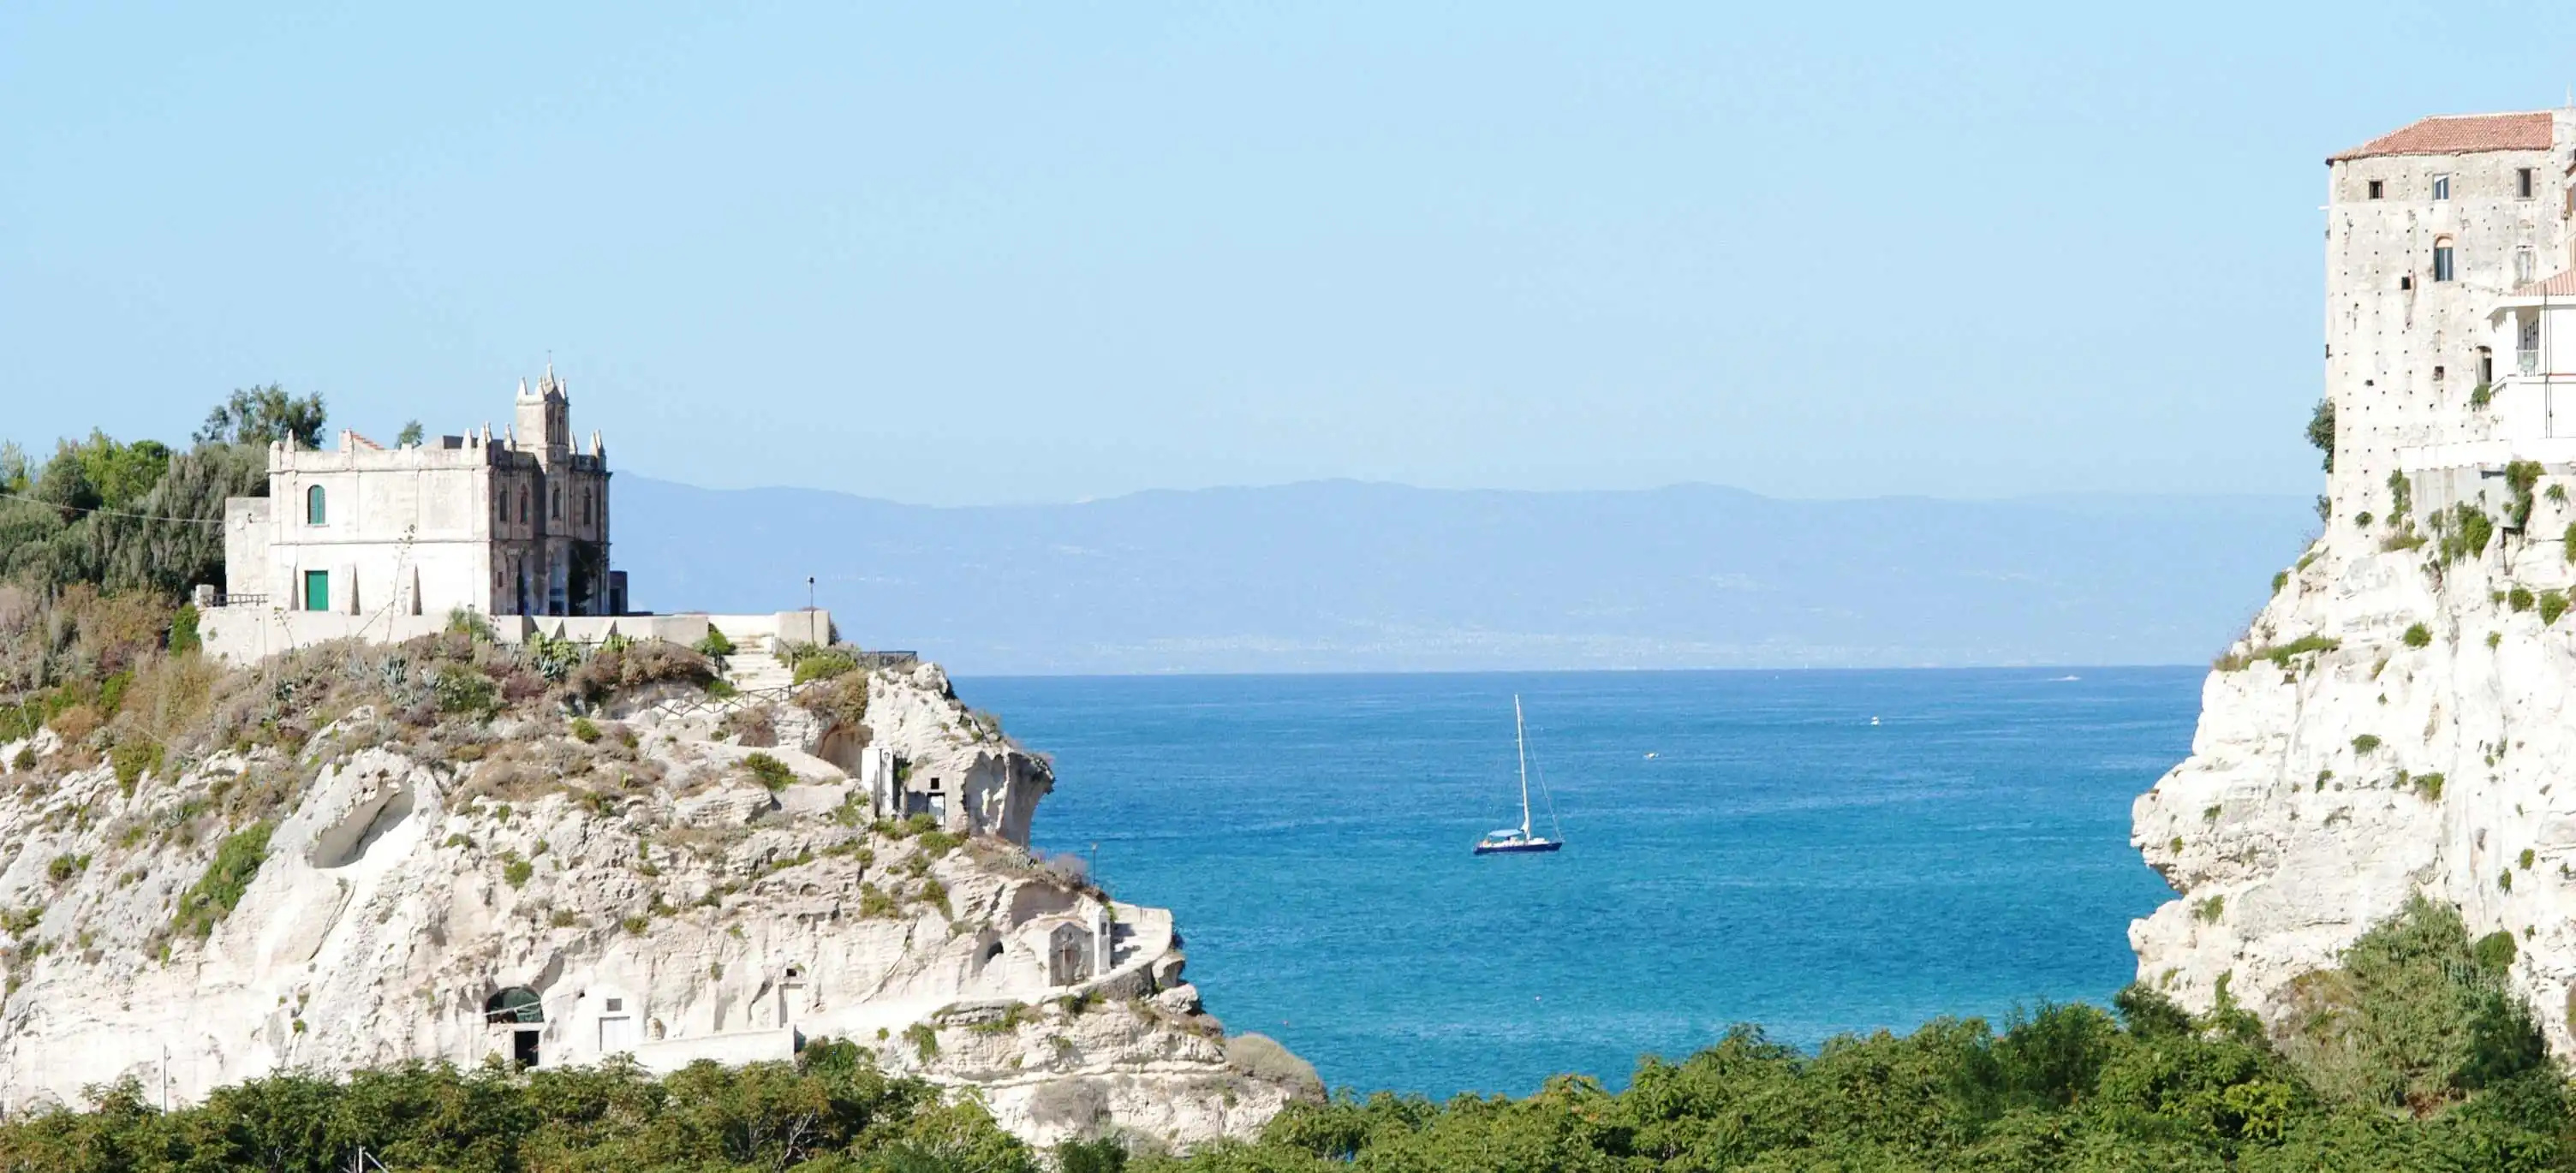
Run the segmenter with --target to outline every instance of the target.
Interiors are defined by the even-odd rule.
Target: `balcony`
[[[2518,348],[2516,353],[2518,374],[2525,376],[2531,376],[2539,373],[2541,364],[2541,354],[2537,346]]]

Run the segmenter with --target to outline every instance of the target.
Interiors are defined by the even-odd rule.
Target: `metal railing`
[[[2519,348],[2517,352],[2517,363],[2519,373],[2526,376],[2533,375],[2538,372],[2540,364],[2540,354],[2538,348]]]
[[[676,718],[707,714],[726,714],[759,704],[784,704],[789,702],[807,686],[787,685],[744,689],[738,688],[728,695],[720,697],[711,694],[683,701],[674,700],[661,702],[660,707],[666,716]]]

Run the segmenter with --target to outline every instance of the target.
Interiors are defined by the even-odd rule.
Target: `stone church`
[[[458,608],[494,616],[613,616],[626,611],[622,576],[610,568],[609,472],[600,436],[593,432],[584,451],[573,446],[566,386],[549,367],[534,391],[521,382],[512,427],[496,438],[489,429],[390,448],[343,429],[336,450],[306,450],[281,441],[270,449],[268,497],[230,498],[226,504],[226,605],[355,616],[377,613],[441,617]]]

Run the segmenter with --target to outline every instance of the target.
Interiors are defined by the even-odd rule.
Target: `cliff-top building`
[[[226,595],[232,604],[261,603],[284,610],[359,615],[390,608],[395,614],[443,616],[457,608],[493,615],[614,616],[626,610],[621,576],[609,569],[609,473],[601,437],[593,431],[585,452],[572,447],[567,389],[549,367],[533,393],[522,381],[515,405],[515,426],[497,439],[489,429],[390,448],[343,429],[336,451],[305,450],[283,440],[270,446],[268,495],[226,501]]]
[[[202,633],[211,652],[238,662],[329,638],[399,640],[439,630],[459,611],[479,616],[505,641],[536,632],[590,641],[614,634],[694,642],[704,637],[711,617],[698,613],[654,616],[631,613],[624,574],[610,567],[610,475],[603,442],[595,430],[581,450],[573,445],[568,389],[549,367],[533,391],[521,381],[512,425],[497,437],[490,428],[391,447],[342,429],[335,449],[306,449],[289,440],[270,445],[267,497],[228,498],[225,513],[225,583],[198,588]],[[828,613],[807,611],[713,617],[735,639],[821,644],[832,638]]]
[[[2331,158],[2326,237],[2326,379],[2338,426],[2330,491],[2333,525],[2387,521],[2395,496],[2390,473],[2432,474],[2432,492],[2414,494],[2417,510],[2475,496],[2478,471],[2516,459],[2576,462],[2576,414],[2562,419],[2554,391],[2576,375],[2576,317],[2557,330],[2559,304],[2576,310],[2576,256],[2571,256],[2571,216],[2576,216],[2576,110],[2429,117]]]

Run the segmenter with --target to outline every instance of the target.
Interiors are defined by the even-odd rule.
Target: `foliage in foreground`
[[[2342,968],[2311,976],[2278,1045],[2252,1016],[2228,1003],[2195,1018],[2144,986],[2122,992],[2113,1013],[2084,1005],[2045,1006],[1995,1034],[1982,1020],[1939,1020],[1907,1036],[1842,1037],[1807,1055],[1743,1028],[1680,1064],[1646,1059],[1627,1090],[1611,1094],[1590,1078],[1561,1076],[1527,1099],[1460,1097],[1443,1104],[1384,1094],[1290,1107],[1255,1144],[1224,1146],[1166,1166],[1216,1173],[1333,1169],[1416,1170],[2501,1170],[2576,1169],[2576,1123],[2564,1074],[2547,1060],[2539,1032],[2502,980],[2513,953],[2510,936],[2470,943],[2456,912],[2418,900],[2347,951]]]
[[[290,1072],[215,1091],[201,1104],[162,1114],[134,1080],[97,1090],[90,1110],[41,1112],[0,1126],[0,1171],[7,1173],[172,1173],[225,1170],[325,1173],[345,1169],[360,1146],[388,1169],[496,1173],[525,1170],[710,1173],[795,1168],[812,1171],[990,1170],[996,1173],[1036,1173],[1038,1156],[999,1129],[978,1106],[945,1103],[932,1084],[884,1076],[852,1043],[813,1043],[795,1064],[763,1063],[728,1070],[705,1062],[656,1081],[630,1065],[512,1074],[496,1065],[469,1071],[432,1065],[363,1072],[343,1081]]]
[[[2500,980],[2514,953],[2508,936],[2469,941],[2455,912],[2419,901],[2347,950],[2342,968],[2313,976],[2277,1039],[2232,1004],[2196,1017],[2142,986],[2121,993],[2112,1012],[2085,1005],[2045,1006],[1994,1031],[1983,1020],[1938,1020],[1911,1034],[1837,1038],[1812,1054],[1776,1043],[1747,1026],[1678,1064],[1647,1058],[1626,1090],[1613,1094],[1588,1077],[1560,1076],[1528,1098],[1461,1096],[1444,1103],[1384,1093],[1290,1106],[1256,1142],[1221,1144],[1184,1158],[1129,1153],[1114,1141],[1071,1144],[1041,1155],[1006,1135],[972,1102],[945,1102],[932,1085],[885,1076],[851,1043],[817,1042],[795,1064],[700,1065],[657,1081],[629,1067],[528,1072],[415,1067],[360,1073],[342,1082],[291,1072],[216,1091],[202,1104],[161,1114],[133,1081],[94,1092],[90,1110],[41,1113],[0,1125],[0,1169],[106,1173],[249,1169],[305,1173],[341,1168],[361,1144],[394,1170],[541,1171],[951,1170],[1170,1173],[1733,1170],[2576,1170],[2576,1123],[2564,1074],[2548,1061],[2530,1017]]]

